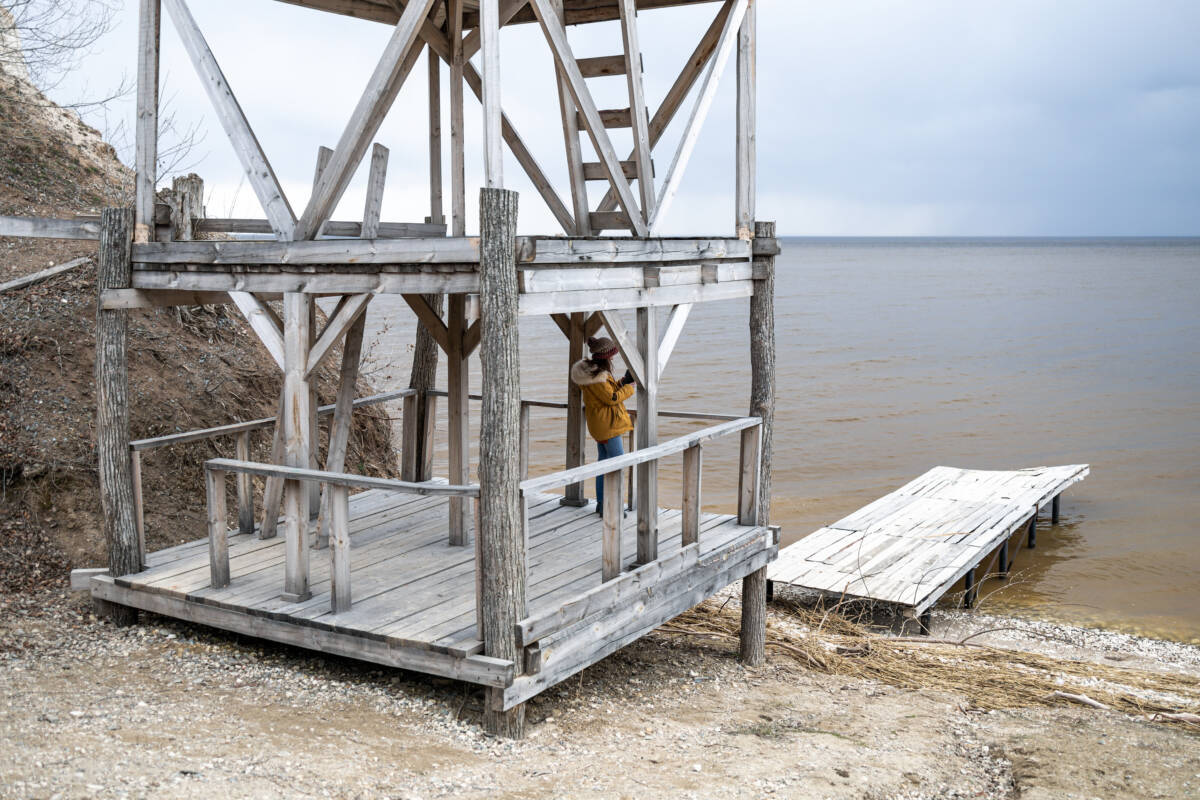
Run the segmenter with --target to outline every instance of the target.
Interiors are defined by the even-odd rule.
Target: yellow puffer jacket
[[[634,394],[633,384],[621,386],[607,370],[593,375],[593,367],[587,359],[573,363],[570,373],[571,380],[582,389],[587,426],[590,435],[600,443],[633,430],[633,424],[623,402]]]

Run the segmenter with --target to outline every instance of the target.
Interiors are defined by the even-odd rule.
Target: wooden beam
[[[644,385],[649,381],[643,356],[637,342],[629,333],[619,315],[612,311],[606,310],[597,311],[619,349],[624,362],[639,383]]]
[[[648,222],[653,213],[655,200],[648,117],[644,92],[643,71],[643,61],[638,34],[636,17],[637,13],[635,0],[618,0],[630,103],[630,114],[636,166],[642,217]]]
[[[738,36],[737,53],[736,136],[735,221],[736,235],[742,239],[752,239],[754,234],[756,177],[756,3],[750,3],[741,24]]]
[[[549,315],[558,328],[569,340],[572,335],[572,331],[570,317],[568,314],[560,313],[554,313]]]
[[[100,238],[100,220],[82,219],[61,219],[13,216],[0,216],[0,236],[14,237],[95,240]]]
[[[650,121],[649,132],[651,149],[657,145],[707,64],[715,49],[725,22],[735,0],[726,0],[703,35]],[[597,207],[597,211],[611,211],[617,207],[617,195],[610,189]],[[635,153],[631,152],[630,158],[634,157]]]
[[[327,236],[358,238],[405,238],[438,237],[444,236],[446,232],[446,224],[394,222],[379,222],[375,237],[367,237],[363,235],[363,223],[359,221],[342,221],[334,220],[326,223],[322,229],[322,233]],[[201,233],[268,233],[273,232],[267,220],[239,218],[210,218],[196,221],[193,231]]]
[[[404,294],[402,297],[424,325],[443,352],[449,353],[451,344],[446,324],[430,305],[424,296],[416,294]]]
[[[136,244],[133,249],[134,263],[145,264],[263,264],[312,265],[346,263],[369,264],[473,264],[478,262],[478,238],[434,238],[364,240],[276,241],[201,241]]]
[[[648,449],[658,444],[658,379],[657,356],[658,351],[657,308],[639,306],[636,310],[637,326],[637,348],[644,360],[636,396],[637,420],[635,433],[638,451]],[[647,564],[658,558],[658,544],[657,461],[647,461],[637,466],[637,564]]]
[[[474,352],[480,344],[481,328],[480,319],[475,319],[465,331],[463,335],[463,348],[464,356],[468,356]]]
[[[157,159],[160,31],[161,11],[159,0],[139,0],[139,30],[136,119],[135,126],[135,216],[134,237],[135,241],[151,241],[154,237],[155,192],[157,180]]]
[[[442,175],[441,83],[441,59],[431,47],[427,51],[429,111],[429,162],[430,222],[437,224],[444,223]]]
[[[229,293],[229,297],[239,309],[261,342],[280,368],[284,370],[284,346],[282,330],[276,324],[274,314],[251,292],[234,291]]]
[[[328,321],[327,325],[315,342],[309,352],[305,375],[306,379],[312,377],[323,361],[330,354],[337,343],[350,329],[366,311],[366,306],[373,295],[365,293],[349,296],[345,302]]]
[[[448,421],[448,465],[449,479],[452,484],[467,484],[470,464],[469,361],[463,346],[466,326],[465,307],[465,294],[455,294],[448,297],[446,329],[449,346],[446,350],[447,359]],[[461,496],[449,501],[449,545],[462,547],[470,544],[470,532],[468,520],[468,505]]]
[[[639,236],[648,236],[648,226],[640,219],[638,208],[630,186],[623,173],[615,150],[604,126],[594,101],[582,75],[566,37],[565,31],[548,0],[532,0],[532,4],[559,68],[567,78],[568,87],[580,112],[584,115],[587,131],[595,149],[605,167],[610,182],[616,193],[622,207],[630,217],[632,231]]]
[[[17,289],[42,281],[92,262],[93,258],[89,256],[84,256],[61,264],[27,275],[0,284],[0,293]],[[109,292],[120,291],[129,291],[127,290],[109,290]],[[102,302],[105,293],[101,293]],[[100,306],[104,308],[103,301]]]
[[[499,23],[501,27],[508,24],[510,20],[528,4],[528,0],[502,0],[499,15]],[[470,60],[481,48],[481,31],[477,25],[463,40],[462,45],[464,59]]]
[[[586,421],[582,390],[569,376],[571,367],[584,356],[587,336],[585,334],[585,314],[577,312],[570,315],[568,324],[567,411],[565,445],[565,465],[568,469],[580,466],[585,462]],[[581,507],[586,503],[584,482],[578,482],[565,487],[563,504]]]
[[[407,76],[419,56],[420,48],[415,46],[420,28],[436,0],[413,0],[405,8],[387,45],[336,147],[328,167],[324,172],[295,228],[295,239],[312,239],[328,219],[358,166],[370,141],[375,135]]]
[[[672,307],[666,328],[661,341],[658,346],[658,375],[660,379],[681,335],[687,319],[693,306],[690,302]]]
[[[181,40],[217,113],[218,118],[237,154],[249,183],[258,198],[277,237],[284,240],[292,238],[295,225],[295,216],[275,174],[214,56],[183,0],[162,0],[171,16]]]
[[[725,22],[717,48],[704,79],[699,96],[680,141],[670,168],[661,189],[657,202],[657,206],[649,226],[650,235],[656,235],[674,198],[696,144],[701,129],[713,102],[720,79],[730,55],[737,41],[740,26],[750,0],[735,0],[735,4]]]
[[[684,450],[683,457],[682,521],[682,546],[699,543],[700,525],[702,513],[702,444]]]
[[[125,309],[226,304],[232,301],[227,292],[173,291],[174,290],[147,291],[136,289],[116,289],[103,291],[100,297],[100,305],[102,309]]]
[[[378,238],[380,225],[381,207],[386,180],[386,176],[389,154],[388,148],[376,142],[372,149],[372,157],[368,179],[362,226],[360,236],[364,239],[372,240]]]
[[[452,236],[458,237],[465,236],[465,217],[466,213],[465,186],[464,78],[467,59],[463,49],[462,32],[463,0],[447,0],[449,40],[447,58],[450,68],[451,138]]]
[[[230,563],[228,545],[228,531],[226,519],[225,486],[226,472],[215,469],[205,469],[205,477],[207,508],[207,523],[210,576],[210,587],[215,589],[227,587],[230,582]]]
[[[483,92],[484,186],[488,188],[503,188],[503,154],[501,128],[501,97],[499,0],[479,0],[479,26],[481,41]]]
[[[604,498],[602,536],[602,581],[607,582],[619,577],[622,570],[621,542],[623,515],[622,490],[622,470],[615,470],[603,475]]]
[[[334,406],[333,419],[330,426],[325,472],[343,472],[352,423],[352,419],[366,319],[365,314],[360,314],[347,332],[339,378],[339,387]],[[329,542],[332,523],[330,503],[332,499],[327,485],[322,488],[320,521],[318,535],[318,543]]]
[[[567,163],[567,169],[572,197],[574,225],[573,234],[581,236],[590,236],[592,232],[590,228],[588,195],[583,168],[583,160],[579,135],[578,113],[565,73],[556,66],[558,94]],[[561,23],[564,17],[562,0],[551,0],[552,6]]]
[[[304,374],[309,352],[312,296],[288,292],[284,298],[284,398],[282,419],[285,462],[290,468],[309,468],[312,443],[310,424],[311,395],[309,382]],[[298,480],[288,480],[284,486],[285,548],[285,577],[282,597],[289,602],[300,602],[311,597],[309,585],[309,547],[308,534],[309,508],[308,487]]]

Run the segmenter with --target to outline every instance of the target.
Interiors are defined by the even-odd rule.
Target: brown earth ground
[[[1004,646],[1048,650],[1042,636],[1052,635],[1054,662],[946,645],[885,645],[848,627],[833,637],[813,634],[813,621],[788,604],[772,607],[771,658],[759,669],[743,669],[735,660],[723,598],[632,645],[529,703],[529,737],[521,742],[492,740],[479,731],[480,695],[473,687],[243,639],[147,615],[138,627],[119,629],[93,618],[88,601],[65,590],[68,568],[104,563],[95,465],[91,374],[95,293],[93,269],[83,268],[0,298],[0,797],[455,797],[1176,798],[1200,796],[1200,741],[1192,724],[1151,721],[1156,710],[1197,711],[1200,656],[1192,649],[1093,632],[1007,630],[989,635]],[[132,313],[130,375],[135,439],[268,415],[279,387],[274,368],[241,320],[221,307]],[[129,174],[97,134],[29,88],[0,81],[0,214],[62,216],[91,212],[127,197]],[[230,443],[198,443],[160,452],[146,462],[147,528],[151,550],[196,537],[202,529],[201,462],[229,452]],[[94,251],[95,244],[0,239],[0,283]],[[387,420],[364,417],[354,437],[350,469],[385,475],[393,468]],[[1104,700],[1119,710],[1099,711],[1047,697],[1054,685]],[[961,639],[963,625],[1021,629],[1020,623],[951,620],[950,633]],[[332,392],[328,370],[319,384],[325,402]]]

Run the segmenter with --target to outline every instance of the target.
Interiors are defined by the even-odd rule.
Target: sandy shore
[[[330,659],[149,616],[137,628],[117,629],[92,617],[87,599],[58,592],[5,602],[0,673],[0,795],[7,797],[488,797],[897,798],[1179,798],[1200,795],[1200,735],[1139,717],[1076,707],[973,711],[957,696],[802,671],[776,657],[759,669],[742,669],[726,646],[655,633],[530,702],[530,736],[519,743],[488,738],[478,727],[481,694],[468,685]],[[1134,662],[1151,668],[1200,675],[1200,649],[1113,634],[951,614],[939,618],[940,631],[1004,627],[988,636],[1073,657]]]

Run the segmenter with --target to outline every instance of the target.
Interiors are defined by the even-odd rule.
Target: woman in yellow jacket
[[[597,441],[599,461],[623,454],[622,437],[634,427],[623,402],[634,394],[634,379],[628,369],[620,380],[615,379],[612,374],[612,359],[618,354],[618,348],[609,338],[588,338],[590,358],[580,360],[571,366],[570,379],[581,388],[585,406],[586,421],[589,433]],[[603,514],[603,478],[599,475],[596,480],[597,513]]]

